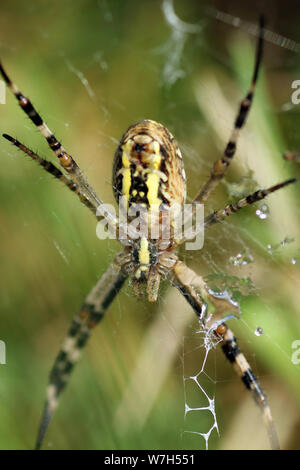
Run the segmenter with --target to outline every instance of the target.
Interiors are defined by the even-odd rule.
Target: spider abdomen
[[[163,125],[151,120],[145,120],[129,127],[122,137],[114,158],[113,175],[113,184],[115,199],[119,201],[120,196],[126,197],[128,208],[135,204],[140,204],[151,210],[156,207],[160,208],[163,205],[169,207],[173,204],[184,205],[186,194],[186,186],[185,175],[181,153],[173,136]]]

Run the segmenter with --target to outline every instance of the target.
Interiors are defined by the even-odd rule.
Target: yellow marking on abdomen
[[[149,172],[147,177],[146,184],[148,188],[147,198],[149,203],[150,208],[153,206],[159,206],[161,202],[161,200],[158,196],[159,187],[160,181],[160,177],[157,173],[151,172]]]
[[[131,150],[132,144],[128,141],[122,148],[123,152],[122,153],[122,162],[123,168],[121,171],[123,176],[122,183],[122,195],[126,197],[127,201],[127,207],[128,205],[129,197],[130,193],[131,181],[131,177],[130,162],[129,155]]]
[[[150,257],[149,244],[148,240],[146,238],[142,238],[140,243],[140,247],[138,255],[139,257],[139,263],[142,265],[149,265],[150,261]]]
[[[130,168],[123,169],[122,173],[123,177],[122,182],[122,195],[126,197],[127,198],[127,202],[128,204],[131,184],[131,173]]]

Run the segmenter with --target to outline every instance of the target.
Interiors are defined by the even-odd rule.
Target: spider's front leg
[[[105,205],[90,184],[82,171],[72,156],[68,154],[62,145],[58,140],[39,114],[29,99],[23,95],[14,82],[10,78],[0,61],[0,74],[16,98],[21,108],[41,133],[46,140],[50,148],[56,156],[62,168],[68,175],[67,177],[54,165],[40,157],[34,152],[14,138],[6,134],[3,134],[4,137],[40,164],[45,170],[53,175],[64,183],[73,191],[78,194],[82,202],[101,219],[102,215],[101,211],[97,214],[97,209]],[[104,217],[108,222],[109,226],[112,231],[118,230],[118,220],[114,215],[106,211]]]
[[[81,192],[89,199],[90,203],[96,207],[100,206],[103,203],[89,183],[82,171],[72,156],[68,154],[62,145],[57,139],[33,105],[28,97],[24,96],[13,81],[9,77],[0,61],[0,74],[8,87],[12,92],[17,100],[21,108],[37,128],[46,140],[50,148],[54,153],[63,169],[68,173],[72,180],[78,187]]]
[[[72,179],[67,176],[59,169],[52,163],[42,158],[35,152],[34,152],[16,139],[7,134],[1,135],[7,140],[38,163],[47,172],[52,175],[68,187],[71,191],[76,193],[79,197],[82,202],[97,216],[97,205],[89,199],[78,185]],[[102,217],[98,217],[100,221]]]
[[[239,137],[240,131],[244,126],[252,104],[259,71],[261,63],[263,52],[264,26],[264,18],[260,17],[259,36],[257,46],[255,63],[253,75],[250,87],[245,97],[241,102],[240,106],[233,128],[231,135],[225,149],[222,157],[216,161],[209,177],[195,197],[194,202],[204,203],[222,179],[223,179],[228,168],[231,163],[236,152],[238,139]]]
[[[270,408],[268,404],[266,396],[258,380],[255,376],[248,362],[243,353],[239,350],[236,338],[233,333],[226,325],[225,320],[230,318],[229,313],[239,317],[239,310],[238,306],[226,293],[221,295],[216,294],[207,288],[204,280],[182,262],[174,257],[173,265],[168,274],[169,279],[174,286],[180,291],[200,319],[202,327],[207,333],[216,335],[226,357],[232,364],[235,370],[241,378],[247,389],[251,391],[254,399],[261,409],[272,449],[279,449],[279,443]]]
[[[80,356],[81,351],[86,344],[92,331],[103,317],[106,311],[125,282],[127,275],[121,268],[125,261],[126,254],[122,252],[116,257],[114,261],[103,275],[87,297],[79,313],[73,319],[69,331],[55,362],[50,374],[50,378],[47,393],[46,401],[36,443],[36,449],[40,449],[46,432],[52,416],[58,404],[59,397],[68,382],[71,373]]]

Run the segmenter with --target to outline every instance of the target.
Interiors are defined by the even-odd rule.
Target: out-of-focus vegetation
[[[4,2],[0,6],[0,56],[10,76],[31,99],[50,127],[82,168],[99,195],[107,202],[112,202],[111,167],[116,142],[131,123],[147,117],[163,122],[177,138],[184,154],[190,198],[194,195],[222,150],[229,135],[235,113],[251,79],[254,58],[255,38],[246,32],[220,22],[208,15],[205,5],[197,1],[175,2],[176,13],[185,22],[199,26],[199,32],[176,36],[163,15],[161,1],[108,0]],[[0,143],[1,173],[0,238],[1,262],[1,295],[0,338],[7,346],[7,365],[0,365],[0,449],[32,449],[42,408],[49,371],[73,316],[118,249],[117,242],[97,240],[93,217],[70,192],[3,139]],[[183,375],[194,375],[201,369],[204,353],[193,314],[178,294],[164,287],[156,306],[135,299],[129,283],[111,307],[106,318],[95,332],[62,398],[46,439],[46,447],[55,449],[204,448],[201,436],[182,431],[207,432],[212,423],[211,413],[193,411],[184,422],[184,405],[206,406],[200,389],[187,381],[184,394]],[[269,397],[283,448],[299,447],[300,370],[292,361],[292,342],[300,337],[299,184],[272,195],[267,202],[270,214],[265,220],[258,218],[254,206],[206,234],[205,245],[201,253],[181,251],[181,256],[200,273],[208,276],[213,287],[230,289],[241,302],[243,315],[240,321],[232,320],[231,325]],[[299,55],[273,44],[267,44],[263,68],[247,129],[243,132],[236,157],[226,180],[210,199],[207,210],[220,207],[233,199],[234,183],[246,175],[260,186],[267,186],[300,174],[300,165],[282,160],[284,150],[300,150],[299,107],[291,104],[291,82],[300,78]],[[220,437],[214,431],[209,441],[209,448],[267,448],[268,444],[259,412],[219,350],[210,352],[201,384],[210,396],[215,395]],[[0,105],[0,131],[11,134],[48,159],[56,161],[42,137],[18,107],[13,97],[7,92],[7,103]],[[265,2],[269,29],[299,41],[299,18],[295,14],[296,2]],[[256,24],[260,12],[259,2],[228,1],[226,12]],[[233,260],[240,252],[250,263],[239,266]],[[260,336],[253,334],[258,326],[266,333]],[[214,1],[216,8],[225,9],[223,2]],[[290,243],[280,244],[288,236]]]

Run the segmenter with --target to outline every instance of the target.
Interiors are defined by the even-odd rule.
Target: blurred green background
[[[220,21],[208,7],[239,17],[255,26],[260,13],[267,15],[269,30],[299,42],[299,15],[295,15],[297,2],[254,1],[174,2],[177,19],[172,14],[172,2],[123,0],[41,1],[4,1],[0,8],[0,56],[7,71],[25,95],[29,96],[47,123],[81,167],[101,198],[112,204],[111,175],[113,154],[119,138],[130,124],[147,117],[164,123],[176,137],[184,155],[190,198],[194,195],[225,146],[239,102],[247,90],[253,70],[255,38],[248,30]],[[0,339],[7,344],[7,364],[0,366],[0,449],[29,449],[33,447],[49,372],[71,320],[91,288],[110,263],[119,247],[117,242],[97,240],[95,219],[73,194],[3,139],[0,143],[1,173],[0,237],[1,281]],[[158,303],[153,305],[135,299],[129,282],[111,307],[106,318],[95,331],[61,401],[46,438],[45,449],[201,449],[205,447],[201,433],[207,433],[214,422],[209,411],[192,411],[184,418],[185,405],[196,408],[208,405],[196,382],[182,379],[199,373],[204,360],[203,340],[192,312],[176,292],[163,285]],[[256,214],[257,207],[252,207],[206,233],[202,252],[181,252],[181,258],[206,277],[214,289],[227,289],[241,302],[243,318],[229,322],[268,395],[283,448],[300,448],[300,367],[292,362],[292,342],[300,338],[299,183],[271,196],[261,211],[267,212],[265,220]],[[219,208],[249,190],[274,184],[289,177],[300,176],[300,164],[283,161],[282,152],[300,150],[300,107],[291,103],[291,82],[300,78],[299,54],[275,44],[276,39],[266,44],[263,67],[249,121],[239,143],[238,152],[227,177],[210,199],[206,209]],[[210,449],[269,448],[259,411],[218,348],[209,353],[204,372],[199,377],[200,385],[215,400],[220,436],[213,430],[209,440]],[[56,161],[43,139],[8,91],[6,105],[0,104],[0,131],[10,134],[51,161]],[[263,328],[264,335],[253,334],[257,327]]]

